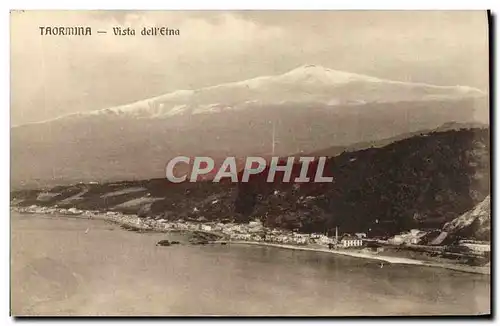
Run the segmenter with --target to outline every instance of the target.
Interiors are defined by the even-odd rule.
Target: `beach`
[[[442,264],[401,257],[385,256],[382,254],[373,254],[352,250],[335,250],[324,248],[313,248],[304,246],[277,244],[261,242],[239,241],[229,241],[230,244],[243,245],[263,246],[294,250],[321,252],[332,254],[341,255],[358,258],[376,260],[393,264],[403,264],[424,266],[442,268],[464,272],[490,275],[491,271],[490,267],[461,265],[455,264]],[[216,241],[217,243],[222,241]]]

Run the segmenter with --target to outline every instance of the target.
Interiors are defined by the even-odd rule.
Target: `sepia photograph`
[[[492,13],[486,10],[264,10],[10,10],[10,315],[14,317],[115,316],[146,317],[361,317],[458,316],[491,317],[491,215],[490,48]]]

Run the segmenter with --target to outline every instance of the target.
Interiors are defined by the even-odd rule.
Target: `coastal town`
[[[255,220],[248,223],[241,223],[213,221],[207,221],[202,218],[196,221],[177,220],[171,221],[160,218],[146,218],[133,214],[126,214],[111,211],[103,212],[96,210],[83,210],[75,208],[46,207],[35,205],[24,207],[13,205],[11,209],[16,212],[27,214],[45,214],[76,217],[90,219],[105,220],[119,225],[128,230],[166,232],[193,232],[210,235],[212,240],[236,242],[261,243],[316,248],[366,251],[374,253],[383,252],[385,247],[403,247],[418,251],[438,252],[438,250],[444,250],[442,246],[428,246],[419,244],[429,232],[414,229],[388,238],[369,239],[366,233],[340,234],[338,228],[333,236],[316,233],[306,234],[290,230],[267,227],[260,220]],[[489,243],[467,240],[460,240],[460,246],[478,256],[489,256],[491,248]]]
[[[12,209],[18,213],[37,214],[48,214],[69,216],[93,219],[100,219],[105,220],[119,224],[123,226],[137,228],[140,230],[151,230],[163,232],[176,231],[185,231],[210,233],[216,235],[222,240],[279,243],[279,244],[302,245],[314,244],[326,246],[333,244],[335,239],[322,234],[313,233],[311,234],[304,234],[292,231],[282,229],[270,228],[263,225],[261,221],[251,221],[247,224],[214,222],[204,221],[186,221],[181,219],[174,221],[168,221],[164,219],[142,218],[135,214],[126,214],[110,211],[105,213],[95,210],[84,210],[73,208],[43,207],[43,206],[32,205],[27,207],[23,207],[13,206]],[[362,238],[352,241],[351,236],[347,235],[341,240],[339,240],[339,245],[346,247],[361,247],[363,243]]]

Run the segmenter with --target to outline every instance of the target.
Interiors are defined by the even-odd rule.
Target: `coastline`
[[[436,267],[463,272],[476,274],[491,275],[490,267],[478,266],[456,265],[450,264],[429,262],[413,259],[401,257],[386,256],[378,254],[372,254],[346,250],[334,250],[318,248],[314,248],[305,246],[304,247],[293,245],[269,243],[263,242],[241,241],[217,241],[213,243],[226,242],[229,244],[259,246],[272,247],[291,250],[310,251],[341,255],[364,259],[369,259],[376,260],[393,264],[403,264],[430,267]]]
[[[283,244],[267,242],[262,242],[224,239],[210,241],[209,244],[221,244],[223,243],[235,245],[244,245],[270,247],[291,250],[295,250],[319,252],[341,255],[357,258],[375,260],[392,264],[402,264],[420,266],[443,268],[456,271],[486,275],[491,275],[491,270],[490,266],[472,266],[455,264],[432,262],[402,257],[387,256],[351,250],[337,250],[325,248],[312,247],[289,244]],[[40,212],[41,213],[26,213],[18,212],[21,214],[55,215],[60,217],[103,221],[119,225],[125,231],[143,232],[170,233],[192,234],[198,232],[214,235],[214,232],[161,228],[135,223],[136,218],[132,218],[121,216],[98,214],[90,216],[67,214],[52,214]],[[224,236],[216,234],[221,238]]]

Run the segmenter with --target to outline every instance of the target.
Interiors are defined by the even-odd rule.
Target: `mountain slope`
[[[345,232],[377,232],[393,234],[401,230],[408,230],[415,227],[438,228],[483,200],[490,190],[489,171],[489,129],[465,129],[457,131],[435,132],[421,135],[398,141],[384,147],[344,153],[329,160],[326,169],[335,178],[332,184],[309,184],[301,185],[297,188],[289,184],[269,184],[259,180],[255,183],[241,184],[237,208],[251,218],[257,216],[269,218],[269,223],[278,222],[291,228],[322,229],[330,229],[334,226],[338,226]],[[279,195],[273,195],[277,189]]]
[[[336,156],[344,152],[350,152],[370,148],[376,148],[385,146],[397,141],[403,140],[403,139],[438,131],[440,132],[445,131],[476,128],[488,128],[488,125],[481,123],[464,123],[448,122],[436,128],[400,134],[393,137],[351,144],[347,146],[335,146],[317,151],[308,155],[317,157],[320,156],[325,156],[329,157]]]
[[[439,86],[420,83],[412,83],[387,80],[374,77],[330,69],[315,65],[304,65],[281,75],[273,76],[264,76],[242,81],[212,86],[194,90],[180,90],[160,96],[117,107],[94,111],[82,115],[122,115],[141,118],[154,118],[188,114],[211,113],[234,109],[250,109],[256,106],[264,106],[299,103],[319,104],[331,106],[347,104],[358,105],[377,102],[393,102],[451,100],[458,100],[466,98],[477,98],[485,96],[483,92],[475,88],[464,86]]]
[[[443,230],[449,234],[456,237],[471,238],[478,240],[490,241],[491,213],[491,200],[489,195],[484,200],[477,205],[471,210],[465,213],[444,225]]]
[[[96,111],[92,114],[106,113],[131,115],[139,117],[156,117],[195,113],[210,113],[233,109],[248,109],[254,106],[261,106],[278,105],[286,103],[306,103],[325,104],[331,106],[346,104],[362,104],[374,102],[420,101],[425,100],[459,99],[485,96],[482,92],[473,88],[462,86],[437,86],[424,84],[399,82],[381,79],[373,77],[334,70],[314,65],[306,65],[277,76],[266,76],[238,82],[225,84],[189,91],[178,91],[152,99],[102,111]]]
[[[215,86],[193,91],[180,91],[121,107],[67,116],[54,120],[11,128],[12,183],[14,187],[67,183],[86,181],[132,180],[164,177],[165,164],[176,155],[194,156],[199,155],[219,157],[232,156],[242,157],[271,154],[272,123],[276,130],[276,155],[288,155],[301,152],[309,153],[332,146],[346,146],[355,143],[384,139],[425,129],[432,129],[451,121],[459,123],[475,121],[477,110],[487,108],[487,102],[480,91],[465,87],[446,87],[388,81],[314,66],[301,67],[283,75],[261,77],[246,81]]]
[[[474,128],[429,133],[398,141],[383,147],[343,153],[327,160],[326,174],[334,176],[333,183],[266,183],[264,175],[258,175],[250,179],[250,183],[206,182],[171,184],[165,179],[97,184],[78,184],[70,186],[60,186],[45,190],[12,192],[11,197],[17,203],[24,206],[35,204],[44,206],[75,207],[83,209],[111,210],[172,219],[187,219],[196,220],[202,217],[211,220],[238,219],[242,221],[258,218],[268,225],[311,232],[325,232],[340,226],[341,232],[366,232],[372,235],[387,235],[414,228],[433,228],[438,229],[484,200],[490,192],[490,166],[489,129]]]

